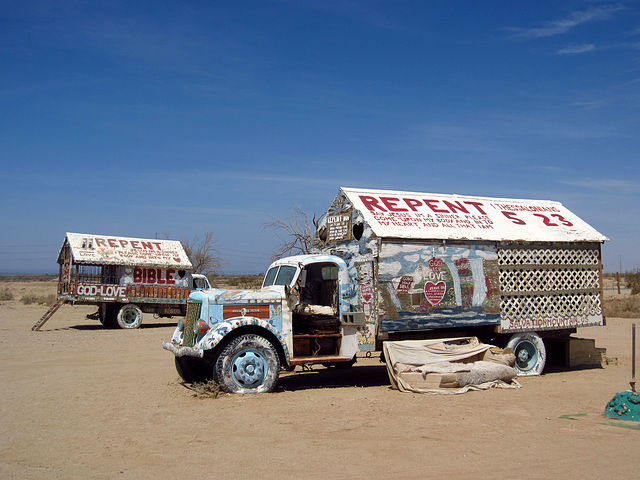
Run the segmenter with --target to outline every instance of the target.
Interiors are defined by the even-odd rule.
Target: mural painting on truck
[[[359,338],[363,350],[371,348],[377,331],[403,331],[435,328],[492,325],[501,333],[535,330],[556,330],[602,324],[600,244],[608,239],[557,202],[541,200],[521,200],[420,193],[342,188],[327,211],[326,219],[317,231],[314,245],[317,250],[345,258],[355,278],[367,278],[365,271],[376,271],[375,279],[357,283],[359,308],[364,311],[367,324]]]

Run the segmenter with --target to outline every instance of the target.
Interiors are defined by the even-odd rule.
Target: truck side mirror
[[[300,284],[301,288],[305,288],[306,284],[307,272],[308,274],[307,270],[302,270],[301,274],[300,275]]]

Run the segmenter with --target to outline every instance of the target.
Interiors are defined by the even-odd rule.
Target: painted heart
[[[424,289],[425,295],[430,304],[434,306],[441,302],[444,297],[446,290],[446,282],[440,281],[436,283],[429,281],[425,283]]]

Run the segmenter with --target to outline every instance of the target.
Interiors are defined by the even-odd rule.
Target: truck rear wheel
[[[279,377],[280,363],[278,354],[271,342],[264,337],[256,334],[244,334],[233,339],[223,347],[214,364],[214,379],[224,391],[231,393],[263,393],[272,391]]]
[[[513,350],[516,358],[515,367],[519,376],[531,376],[540,375],[546,363],[546,348],[540,336],[534,332],[527,332],[514,334],[510,339],[506,347]]]
[[[117,316],[117,322],[119,327],[123,329],[132,329],[139,328],[142,322],[142,313],[141,309],[137,306],[132,304],[126,304],[119,309]]]

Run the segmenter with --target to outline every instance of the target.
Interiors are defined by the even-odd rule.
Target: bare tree
[[[317,218],[315,214],[310,222],[306,213],[299,207],[291,208],[291,213],[289,217],[285,219],[276,219],[263,225],[263,229],[269,229],[274,230],[281,242],[272,256],[274,260],[288,255],[303,254],[308,254],[313,241],[313,236],[325,214],[324,213]],[[312,224],[313,230],[311,228]]]
[[[182,239],[181,242],[193,266],[193,273],[201,273],[205,275],[213,275],[224,265],[224,261],[220,257],[216,256],[215,240],[212,233],[206,233],[202,239],[196,235],[192,240]]]

